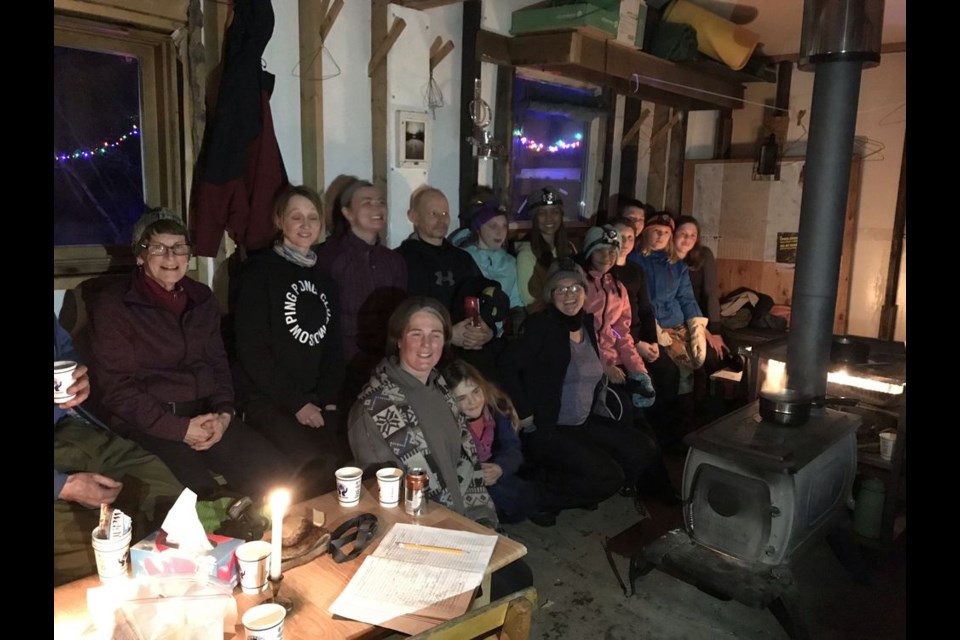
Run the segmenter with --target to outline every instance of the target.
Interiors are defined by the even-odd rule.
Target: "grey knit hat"
[[[548,303],[552,301],[553,291],[560,280],[567,279],[572,279],[584,287],[587,285],[586,276],[583,270],[572,258],[564,257],[554,261],[549,268],[547,276],[547,281],[543,291],[544,300]]]
[[[583,248],[583,256],[586,261],[594,251],[603,248],[613,248],[617,250],[618,254],[621,249],[621,242],[619,234],[616,228],[611,225],[602,225],[590,228],[585,234]]]
[[[178,223],[182,229],[181,233],[186,236],[187,232],[182,219],[178,214],[170,209],[159,207],[151,210],[142,215],[133,226],[131,247],[134,254],[138,254],[140,249],[141,242],[145,240],[147,235],[152,235],[151,227],[161,220],[170,220]]]

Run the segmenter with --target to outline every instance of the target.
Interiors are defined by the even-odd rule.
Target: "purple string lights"
[[[513,131],[514,140],[527,149],[539,153],[546,151],[552,154],[561,151],[565,151],[577,149],[581,146],[582,134],[578,133],[574,134],[574,141],[568,142],[561,139],[552,144],[548,144],[540,142],[526,136],[519,129]]]
[[[101,146],[86,150],[78,150],[72,153],[54,153],[54,160],[61,163],[78,159],[87,159],[106,154],[108,150],[116,148],[132,137],[139,137],[140,133],[139,129],[137,125],[131,125],[131,129],[125,134],[121,136],[112,142],[104,141]]]

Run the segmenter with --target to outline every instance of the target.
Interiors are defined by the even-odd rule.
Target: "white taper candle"
[[[270,497],[270,501],[272,524],[272,541],[270,563],[270,578],[276,580],[280,578],[282,571],[281,567],[282,559],[282,524],[285,510],[290,501],[290,496],[288,491],[282,489],[278,489],[273,492]]]

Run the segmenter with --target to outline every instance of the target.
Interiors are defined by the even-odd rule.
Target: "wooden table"
[[[284,627],[285,640],[321,638],[371,638],[389,634],[389,630],[366,623],[333,618],[329,611],[330,606],[350,580],[366,556],[370,554],[394,522],[415,523],[442,528],[488,534],[493,531],[435,503],[430,503],[427,514],[418,518],[409,517],[401,506],[391,509],[381,508],[377,500],[376,481],[365,482],[359,505],[351,508],[340,507],[333,492],[295,505],[291,510],[302,509],[308,515],[314,507],[324,512],[326,519],[325,527],[332,532],[340,524],[362,513],[374,513],[380,521],[375,541],[354,560],[337,565],[328,553],[304,565],[285,572],[280,595],[295,600],[296,608],[287,618]],[[86,593],[88,588],[99,586],[99,579],[96,575],[54,588],[54,639],[79,639],[92,628],[86,606]],[[499,535],[483,585],[484,599],[489,598],[490,588],[489,574],[526,555],[526,546]],[[227,640],[242,640],[244,633],[239,619],[246,610],[269,597],[269,592],[256,596],[243,594],[238,588],[235,592],[238,614],[235,634],[225,634]]]

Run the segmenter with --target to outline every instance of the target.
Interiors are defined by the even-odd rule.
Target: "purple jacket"
[[[91,307],[93,370],[103,406],[110,412],[110,426],[122,435],[135,430],[163,439],[183,441],[190,419],[174,415],[166,403],[207,399],[209,411],[234,412],[234,398],[231,374],[221,336],[219,305],[209,288],[188,278],[180,281],[188,300],[185,311],[180,318],[153,302],[147,293],[142,274],[138,269],[129,280],[107,289],[95,298]]]
[[[397,304],[406,296],[407,270],[404,259],[396,252],[387,248],[380,243],[371,246],[348,230],[340,237],[327,240],[317,251],[317,265],[322,273],[338,284],[345,360],[349,363],[360,351],[382,355],[385,345],[387,321]]]

